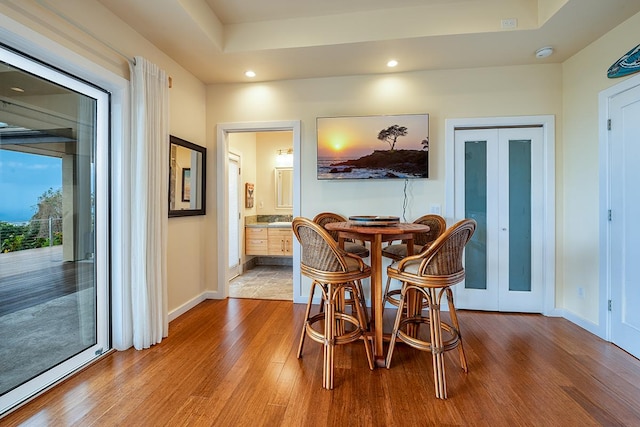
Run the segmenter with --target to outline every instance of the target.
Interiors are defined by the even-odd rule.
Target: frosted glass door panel
[[[465,217],[474,219],[477,223],[476,231],[472,239],[467,245],[465,253],[465,262],[467,274],[464,286],[469,289],[487,289],[487,258],[486,249],[487,225],[487,141],[466,141],[464,145],[465,155]]]
[[[531,140],[510,140],[509,145],[509,234],[509,291],[531,291],[531,246],[532,242],[531,235]]]
[[[498,177],[498,147],[497,132],[484,130],[455,131],[455,222],[465,218],[474,219],[477,223],[476,232],[466,247],[464,259],[466,276],[464,282],[455,286],[456,298],[456,305],[461,308],[496,311],[498,307],[498,261],[499,257],[496,230],[499,224],[497,193]]]

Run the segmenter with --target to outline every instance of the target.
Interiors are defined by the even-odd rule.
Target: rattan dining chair
[[[339,214],[331,212],[323,212],[313,217],[313,222],[318,224],[330,234],[333,239],[337,242],[339,241],[339,233],[335,230],[329,230],[325,227],[327,223],[340,222],[347,222],[346,218]],[[369,257],[370,253],[363,241],[345,240],[343,243],[343,249],[347,252],[364,258]],[[343,294],[339,303],[342,310],[345,307],[351,307],[352,312],[355,312],[356,298],[353,293],[346,289],[350,294],[348,298]],[[366,318],[365,328],[369,329],[369,316],[367,311],[365,309],[365,320]],[[366,306],[363,294],[361,292],[359,302],[362,306]],[[338,327],[342,329],[343,325],[340,321]]]
[[[386,360],[386,367],[390,369],[396,339],[422,351],[432,352],[435,390],[436,398],[447,399],[444,357],[444,352],[458,348],[461,366],[464,372],[468,370],[461,338],[460,328],[455,308],[451,286],[464,280],[463,254],[465,245],[469,242],[476,228],[476,222],[471,219],[465,219],[455,224],[446,231],[422,253],[404,258],[388,267],[387,271],[388,275],[402,282],[400,302],[395,321]],[[414,313],[405,313],[408,291],[420,292],[428,304],[428,316],[422,316],[422,309]],[[445,293],[448,302],[451,325],[441,320],[440,311],[441,300]],[[429,324],[429,341],[419,339],[415,333],[415,325]]]
[[[361,280],[371,276],[371,269],[358,256],[348,253],[339,247],[337,243],[325,229],[313,221],[306,218],[296,217],[292,224],[293,231],[301,246],[301,273],[312,279],[312,282],[298,349],[298,358],[302,357],[305,336],[323,345],[323,388],[333,389],[334,354],[335,346],[349,343],[359,340],[363,341],[370,370],[373,369],[373,355],[370,341],[366,334],[365,307],[358,302],[363,301]],[[354,314],[347,314],[342,309],[341,298],[348,289],[354,296]],[[311,314],[313,298],[316,288],[320,288],[324,308],[314,315]]]
[[[317,215],[313,218],[313,222],[317,223],[329,233],[336,242],[338,241],[338,231],[332,230],[327,230],[325,227],[326,224],[334,222],[345,222],[348,220],[341,215],[331,212],[324,212]],[[360,256],[361,258],[365,258],[369,256],[369,251],[363,242],[357,242],[350,240],[344,241],[344,251]]]
[[[417,254],[423,251],[429,245],[437,239],[446,229],[446,220],[439,215],[433,214],[426,214],[415,220],[414,223],[429,225],[430,230],[427,232],[414,234],[413,247],[413,253]],[[393,243],[383,248],[382,255],[395,261],[398,261],[406,257],[408,253],[407,246],[407,241],[397,243]],[[387,280],[383,296],[383,301],[395,306],[399,306],[400,289],[396,289],[390,290],[391,278],[387,276]]]

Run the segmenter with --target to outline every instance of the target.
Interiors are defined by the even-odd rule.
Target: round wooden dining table
[[[421,233],[430,231],[429,225],[410,223],[397,223],[382,225],[361,225],[352,221],[329,223],[325,225],[326,229],[338,232],[340,246],[344,248],[344,240],[349,239],[366,241],[370,242],[371,276],[371,334],[373,341],[375,364],[380,367],[385,366],[385,356],[383,352],[384,337],[383,332],[383,315],[384,307],[382,283],[382,243],[397,240],[407,240],[407,251],[409,255],[413,254],[413,243],[414,233]]]

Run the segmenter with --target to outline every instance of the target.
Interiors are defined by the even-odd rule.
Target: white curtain
[[[168,159],[169,143],[168,120],[168,78],[165,72],[142,57],[136,57],[131,68],[131,87],[132,105],[130,161],[130,215],[129,219],[130,259],[130,285],[133,344],[136,349],[144,349],[160,342],[168,333],[166,256],[167,247],[168,195]]]

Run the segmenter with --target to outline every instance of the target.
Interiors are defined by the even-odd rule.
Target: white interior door
[[[610,217],[610,238],[609,245],[610,261],[609,270],[611,319],[611,341],[637,357],[640,357],[640,281],[640,250],[637,243],[640,238],[640,200],[638,196],[638,188],[640,184],[640,169],[638,165],[640,158],[640,146],[638,139],[640,132],[640,86],[636,86],[610,99],[611,130],[609,147],[610,159],[609,171]]]
[[[454,143],[455,171],[455,218],[474,218],[478,224],[475,235],[466,247],[465,256],[466,281],[456,287],[456,305],[460,308],[497,311],[528,312],[543,312],[544,292],[543,267],[544,228],[542,223],[544,216],[543,129],[539,127],[526,128],[483,129],[475,130],[456,130]]]
[[[229,256],[228,265],[229,273],[228,277],[231,279],[241,274],[240,264],[241,260],[240,229],[240,208],[241,204],[240,199],[240,157],[229,152],[228,169],[228,189],[229,201],[228,205],[229,231],[229,248],[228,252]]]

